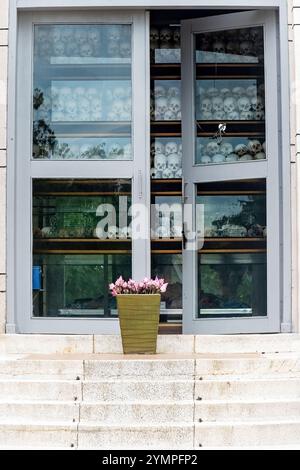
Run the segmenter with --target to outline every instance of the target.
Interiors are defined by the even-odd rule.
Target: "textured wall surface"
[[[4,332],[5,327],[6,299],[6,215],[6,147],[7,149],[6,136],[7,108],[7,68],[8,46],[8,4],[9,0],[0,0],[0,332]]]

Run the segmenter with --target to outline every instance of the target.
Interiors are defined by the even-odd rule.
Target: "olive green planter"
[[[124,354],[156,354],[156,349],[160,310],[160,294],[121,294],[117,296],[117,303],[122,340],[123,350]]]

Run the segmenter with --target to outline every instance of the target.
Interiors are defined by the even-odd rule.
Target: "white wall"
[[[6,296],[6,218],[6,150],[7,146],[6,139],[7,103],[7,66],[8,44],[8,4],[9,0],[0,0],[0,333],[4,332],[5,326]]]

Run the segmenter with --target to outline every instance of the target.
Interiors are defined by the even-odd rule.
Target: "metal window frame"
[[[15,237],[16,217],[16,207],[17,203],[15,191],[16,185],[16,122],[15,118],[17,98],[16,94],[17,50],[17,29],[19,13],[26,11],[58,11],[63,10],[68,11],[96,9],[100,11],[105,10],[135,9],[139,10],[164,9],[187,9],[191,8],[206,9],[230,9],[249,10],[249,0],[208,0],[204,2],[197,0],[134,0],[125,3],[124,0],[103,0],[100,4],[99,0],[10,0],[9,17],[8,86],[7,152],[7,262],[7,308],[6,329],[7,333],[14,333],[18,331],[16,314],[16,300],[17,296],[15,280],[16,272],[16,241]],[[281,242],[282,246],[281,257],[282,275],[281,290],[282,294],[281,313],[281,329],[285,332],[292,331],[291,290],[291,185],[289,150],[290,141],[289,88],[288,43],[288,6],[286,0],[252,0],[251,9],[264,10],[272,9],[278,13],[278,43],[279,66],[278,70],[280,121],[281,134],[280,145],[281,154],[286,156],[280,163],[280,172],[282,180],[281,195]],[[149,108],[149,85],[145,91],[145,98],[147,109]],[[147,81],[149,75],[149,64],[145,63],[144,67]],[[150,134],[149,123],[146,122],[146,133]],[[149,137],[146,141],[146,154],[148,153]],[[148,254],[148,259],[150,273],[150,254]],[[147,186],[149,178],[147,176],[145,190]],[[149,47],[146,42],[146,55]],[[147,36],[147,25],[145,33]]]

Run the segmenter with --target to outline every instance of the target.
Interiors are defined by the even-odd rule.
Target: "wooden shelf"
[[[99,138],[104,137],[108,138],[110,137],[115,138],[120,137],[131,137],[131,121],[70,121],[65,122],[57,121],[52,121],[49,125],[52,130],[58,135],[65,137],[69,136],[70,137],[75,136],[76,138],[85,137],[97,137]]]
[[[131,81],[131,63],[119,63],[79,64],[44,64],[37,62],[35,64],[35,75],[38,80],[43,80],[47,81],[56,79],[57,80],[68,80],[72,81],[76,80],[87,81],[99,81],[122,80]]]

